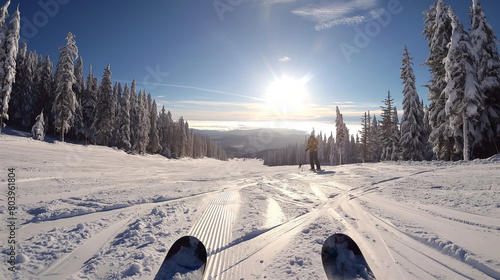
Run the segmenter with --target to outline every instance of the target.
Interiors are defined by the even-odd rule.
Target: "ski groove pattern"
[[[227,245],[232,241],[232,227],[239,209],[240,195],[238,191],[231,191],[218,194],[212,202],[210,202],[207,208],[203,213],[201,217],[198,221],[192,228],[189,234],[196,237],[206,245],[208,257],[206,268],[203,279],[227,279],[221,275],[230,262],[227,257]]]

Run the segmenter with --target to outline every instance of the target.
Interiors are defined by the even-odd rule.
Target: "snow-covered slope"
[[[6,226],[0,227],[1,252],[0,279],[153,279],[169,248],[177,239],[185,235],[197,236],[205,245],[209,255],[205,279],[325,279],[320,254],[322,244],[331,234],[339,232],[347,233],[357,242],[378,279],[500,279],[500,158],[457,163],[425,162],[361,164],[329,167],[321,174],[311,173],[293,166],[265,167],[259,160],[231,160],[227,162],[205,159],[169,160],[160,156],[137,156],[104,147],[41,142],[22,137],[0,135],[0,185],[0,218],[6,225],[10,218],[17,218],[14,233]],[[11,172],[15,178],[17,213],[8,212],[8,179]],[[9,271],[8,257],[13,251],[16,256],[15,273]],[[8,240],[16,240],[15,250],[10,250]]]

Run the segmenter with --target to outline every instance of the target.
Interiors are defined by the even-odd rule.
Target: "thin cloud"
[[[291,61],[291,58],[287,57],[289,56],[285,56],[281,58],[280,57],[279,62],[285,63]]]
[[[298,0],[255,0],[256,4],[260,6],[264,6],[264,7],[276,4],[283,4],[295,2],[300,1]]]
[[[380,16],[380,15],[383,10],[378,6],[380,5],[378,0],[351,0],[349,1],[338,1],[329,4],[317,5],[304,7],[293,10],[292,13],[299,16],[316,23],[315,28],[317,31],[331,28],[340,25],[358,25],[376,18]]]

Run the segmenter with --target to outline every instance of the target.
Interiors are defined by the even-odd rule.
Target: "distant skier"
[[[321,170],[320,163],[318,157],[318,141],[315,137],[314,134],[314,130],[308,140],[307,146],[305,151],[307,152],[309,149],[310,153],[310,159],[311,171],[319,171]],[[315,170],[315,163],[317,168]]]

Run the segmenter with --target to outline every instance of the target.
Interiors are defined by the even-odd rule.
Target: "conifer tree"
[[[140,138],[139,135],[139,125],[138,102],[138,97],[136,91],[136,83],[134,79],[132,82],[130,92],[131,90],[130,97],[130,130],[131,146],[132,144],[131,150],[135,151],[135,149],[138,145],[138,142]]]
[[[150,124],[149,115],[147,111],[147,100],[145,92],[144,93],[141,89],[137,97],[136,112],[136,119],[137,123],[136,130],[134,146],[131,148],[135,151],[140,154],[145,154],[149,141]]]
[[[38,67],[39,63],[39,58],[36,52],[31,52],[30,50],[22,68],[23,73],[22,80],[18,80],[22,85],[21,105],[22,123],[23,127],[30,127],[34,123],[36,116],[35,112],[37,104],[39,101],[39,94],[37,86],[39,78],[37,74]]]
[[[370,113],[365,112],[364,116],[362,117],[361,126],[361,136],[360,143],[358,151],[359,151],[359,157],[362,162],[367,162],[370,158],[370,128],[370,124],[371,120]]]
[[[185,120],[184,127],[185,142],[184,149],[184,153],[183,151],[184,156],[191,157],[193,148],[192,146],[192,142],[191,135],[188,122],[186,121]],[[218,150],[215,150],[215,156],[214,156],[216,159],[218,152]]]
[[[85,127],[84,110],[82,104],[85,88],[85,84],[83,74],[83,60],[81,56],[79,56],[76,62],[76,65],[74,69],[75,77],[75,83],[73,86],[73,90],[74,90],[77,102],[76,106],[75,115],[75,119],[73,128],[75,136],[78,138],[85,135]]]
[[[7,35],[8,26],[6,22],[9,14],[8,13],[8,8],[10,4],[10,0],[8,0],[0,9],[0,84],[3,84],[3,79],[4,81],[5,75],[4,66],[6,57],[5,46]],[[1,99],[0,102],[2,101]]]
[[[173,125],[173,122],[171,117],[170,112],[167,114],[164,106],[163,106],[160,114],[158,122],[159,138],[159,142],[161,146],[161,149],[160,154],[167,157],[171,157],[170,143],[169,138],[169,134]]]
[[[80,100],[85,89],[85,81],[83,75],[83,66],[84,68],[83,61],[83,57],[79,56],[76,62],[75,69],[74,67],[75,78],[76,82],[74,86],[74,90],[78,100]]]
[[[54,68],[49,56],[47,55],[43,61],[40,64],[38,71],[38,86],[39,100],[36,112],[42,111],[46,112],[44,115],[46,128],[44,132],[48,134],[50,126],[47,125],[54,122],[53,115],[50,113],[52,109],[52,104],[54,103],[55,97],[53,93],[53,83],[54,85],[53,72]]]
[[[446,71],[443,60],[447,57],[452,30],[451,21],[448,12],[449,7],[441,0],[439,0],[432,5],[428,11],[424,12],[426,15],[425,21],[426,25],[424,32],[425,38],[427,39],[430,52],[428,59],[424,64],[428,66],[431,73],[431,79],[426,87],[429,89],[429,121],[432,132],[429,136],[429,140],[432,144],[434,152],[439,160],[450,160],[453,150],[454,140],[449,129],[449,120],[446,116],[445,109],[445,103],[448,98],[443,91],[447,84],[445,80]]]
[[[456,157],[468,160],[475,155],[470,153],[481,140],[482,135],[477,132],[483,109],[484,96],[480,87],[476,69],[477,55],[473,48],[468,34],[451,7],[448,14],[452,21],[452,37],[449,47],[449,51],[445,61],[446,79],[447,85],[443,91],[447,98],[445,109],[447,118],[449,119],[451,134],[454,139],[454,153]]]
[[[104,71],[101,83],[98,90],[98,96],[92,128],[94,139],[97,144],[107,146],[110,142],[113,135],[113,131],[115,126],[115,111],[116,103],[114,100],[113,90],[112,87],[110,66],[109,63],[107,67]]]
[[[56,131],[60,131],[60,138],[64,143],[64,134],[68,132],[74,120],[77,100],[72,86],[75,84],[76,80],[74,73],[74,62],[78,56],[78,49],[72,33],[68,33],[66,37],[67,44],[59,49],[60,55],[56,69],[55,78],[56,89],[55,94],[55,101],[52,108],[52,112],[54,116]]]
[[[423,157],[423,148],[426,141],[423,128],[423,113],[422,109],[416,88],[415,81],[415,77],[412,66],[411,58],[406,45],[405,45],[401,71],[401,78],[403,81],[404,86],[403,93],[403,115],[401,121],[401,138],[400,143],[402,155],[401,156],[402,160],[422,161]]]
[[[153,100],[152,107],[151,105],[150,112],[150,126],[149,139],[149,143],[147,149],[149,153],[156,153],[161,150],[161,146],[159,141],[158,120],[157,106],[156,101]]]
[[[175,126],[175,128],[173,138],[173,147],[174,157],[178,158],[183,157],[185,156],[186,152],[186,144],[188,139],[186,133],[185,126],[185,122],[182,116],[181,116],[177,122]],[[211,151],[209,153],[209,157],[210,157],[214,156],[213,155]]]
[[[392,122],[392,127],[393,125],[392,132],[392,141],[391,141],[393,146],[392,149],[392,154],[390,160],[398,160],[400,159],[401,151],[401,147],[399,143],[400,143],[401,133],[399,126],[399,119],[398,114],[397,107],[393,107]]]
[[[341,166],[342,162],[342,156],[344,140],[349,135],[345,135],[345,130],[344,128],[345,124],[343,120],[343,117],[337,105],[336,107],[336,132],[337,146],[339,154],[339,163]]]
[[[428,160],[429,161],[435,159],[435,155],[432,149],[432,145],[430,141],[429,142],[429,137],[432,130],[431,129],[429,122],[429,110],[427,105],[426,105],[423,110],[424,114],[423,123],[424,139],[426,139],[425,143],[424,144],[424,160]]]
[[[113,88],[114,116],[115,122],[112,135],[111,145],[115,145],[116,147],[118,128],[119,130],[119,117],[121,109],[120,110],[121,104],[121,100],[123,92],[122,88],[121,83],[117,82],[116,81],[113,87]]]
[[[36,121],[31,130],[32,136],[33,139],[43,141],[45,136],[44,126],[45,128],[44,120],[43,111],[36,117]]]
[[[339,162],[340,166],[345,160],[343,160],[343,154],[346,148],[347,144],[349,140],[349,132],[346,125],[343,120],[343,116],[340,112],[340,111],[337,105],[336,110],[336,140],[337,150],[339,154]]]
[[[92,67],[90,64],[89,69],[89,73],[87,77],[86,85],[83,91],[81,99],[82,114],[83,120],[83,129],[86,139],[93,139],[93,134],[91,129],[94,119],[95,110],[97,102],[98,84],[98,79],[93,75],[92,71]]]
[[[379,124],[379,123],[375,115],[374,114],[371,124],[370,132],[371,136],[371,143],[370,147],[371,161],[374,162],[379,162],[381,157],[380,131]]]
[[[5,78],[6,73],[4,67],[6,60],[6,50],[5,50],[7,34],[7,25],[6,21],[8,17],[8,8],[10,4],[10,0],[8,0],[0,10],[0,133],[4,125],[3,120],[4,118],[4,107],[7,106],[5,111],[8,111],[8,104],[10,100],[10,96],[6,95],[2,88]],[[9,116],[7,115],[5,117]]]
[[[12,85],[15,81],[16,59],[19,47],[18,43],[20,36],[20,18],[19,7],[18,5],[16,12],[13,14],[9,23],[9,27],[5,41],[5,55],[3,61],[3,78],[0,90],[0,133],[5,121],[9,119],[8,113],[8,109],[11,91],[12,91]],[[0,14],[0,20],[4,16]],[[0,13],[3,13],[3,8]],[[10,4],[10,1],[6,2]],[[1,43],[0,47],[2,47]]]
[[[127,84],[125,84],[122,98],[120,98],[121,102],[120,108],[120,112],[118,115],[118,126],[116,138],[116,146],[120,149],[126,150],[126,151],[130,150],[131,146],[130,137],[130,90]]]
[[[395,126],[393,122],[395,121],[394,112],[394,100],[391,98],[390,91],[388,91],[388,95],[384,102],[385,106],[381,106],[382,110],[380,130],[380,139],[382,152],[381,156],[381,160],[385,161],[393,159],[394,151],[396,144],[394,143],[395,139],[394,138],[395,134],[394,130]]]
[[[8,114],[12,122],[18,123],[22,122],[25,116],[23,110],[25,109],[23,105],[26,105],[25,102],[30,91],[29,88],[31,84],[27,85],[27,76],[31,73],[27,73],[30,69],[26,67],[27,65],[26,61],[27,59],[27,45],[24,41],[20,47],[17,55],[16,62],[16,68],[15,83],[13,83],[9,106]]]
[[[499,152],[500,148],[500,60],[499,56],[497,38],[492,27],[488,22],[482,6],[479,0],[474,0],[471,9],[471,24],[470,39],[475,52],[478,56],[477,67],[477,74],[481,89],[485,96],[484,104],[485,106],[481,118],[479,130],[483,140],[475,151],[476,156],[483,158],[488,157]]]

